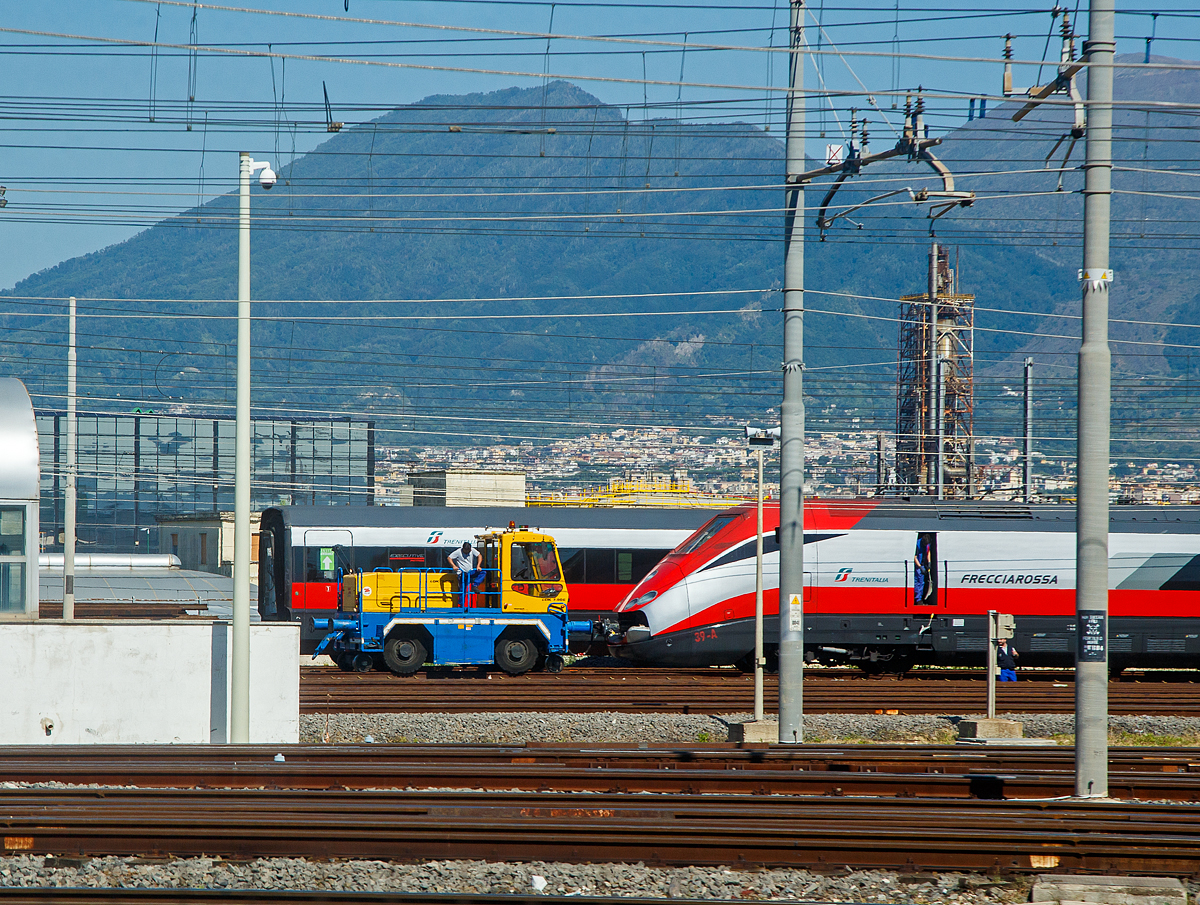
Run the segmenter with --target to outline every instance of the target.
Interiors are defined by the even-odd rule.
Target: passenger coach
[[[617,509],[538,507],[318,507],[272,507],[262,513],[259,540],[259,613],[265,621],[301,621],[302,647],[310,651],[320,639],[309,627],[309,617],[330,618],[339,610],[339,574],[410,568],[448,569],[448,553],[490,528],[500,528],[512,521],[542,530],[556,539],[570,597],[572,618],[593,620],[612,613],[619,602],[665,555],[712,516],[713,509]]]
[[[980,665],[986,646],[986,614],[991,609],[1016,615],[1016,645],[1023,665],[1071,665],[1075,649],[1075,509],[1070,506],[868,500],[816,501],[805,504],[803,591],[806,661],[858,665],[868,671],[902,671],[914,662]],[[756,513],[752,503],[719,513],[673,551],[633,589],[620,607],[608,643],[615,653],[635,660],[674,665],[752,664],[755,581]],[[1109,659],[1115,669],[1131,666],[1200,668],[1200,507],[1113,507],[1109,548]],[[778,504],[765,506],[764,577],[767,640],[777,639],[779,548],[774,535],[779,522]],[[768,660],[776,656],[776,645],[768,644]]]

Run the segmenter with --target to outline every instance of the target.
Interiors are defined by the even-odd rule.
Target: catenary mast
[[[804,171],[805,98],[803,92],[803,25],[804,5],[802,0],[790,0],[789,91],[787,97],[784,297],[783,399],[781,409],[779,576],[779,743],[801,743],[803,739],[803,503],[805,413],[803,393],[804,185],[797,180]]]

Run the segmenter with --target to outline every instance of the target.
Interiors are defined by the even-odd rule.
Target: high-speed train
[[[711,517],[712,509],[636,509],[481,507],[288,506],[265,509],[261,515],[258,557],[259,614],[265,621],[300,621],[302,648],[310,651],[325,634],[310,628],[310,617],[324,619],[338,615],[341,576],[359,571],[449,568],[447,554],[489,528],[500,528],[512,521],[533,526],[556,538],[570,597],[572,619],[593,619],[612,614],[615,607],[664,555]]]
[[[1075,511],[1073,506],[886,500],[806,501],[803,573],[805,657],[809,662],[857,665],[868,671],[901,671],[915,663],[980,665],[987,646],[987,611],[1015,614],[1020,665],[1071,665],[1076,647],[1075,560]],[[669,665],[752,665],[757,513],[750,503],[719,513],[667,555],[623,600],[608,638],[611,651],[630,660]],[[1200,507],[1113,507],[1109,548],[1110,593],[1107,626],[1110,666],[1200,667]],[[768,662],[777,657],[779,548],[774,535],[779,522],[778,504],[764,506],[764,603]]]

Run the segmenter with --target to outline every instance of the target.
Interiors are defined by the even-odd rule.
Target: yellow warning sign
[[[803,630],[803,611],[800,594],[792,594],[789,599],[788,614],[788,620],[789,630],[799,632]]]

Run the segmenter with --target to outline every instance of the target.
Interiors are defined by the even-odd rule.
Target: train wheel
[[[339,668],[343,671],[349,672],[353,671],[353,653],[348,651],[342,651],[337,657],[336,662]]]
[[[371,671],[374,665],[374,658],[369,654],[364,652],[360,652],[352,656],[352,668],[354,672],[363,673]]]
[[[426,661],[428,654],[423,643],[417,638],[398,636],[393,636],[388,638],[384,645],[384,661],[390,670],[399,675],[410,675],[416,672]]]
[[[537,662],[539,655],[538,647],[533,640],[525,637],[501,638],[496,642],[495,651],[495,662],[498,667],[509,675],[520,675],[529,671]]]
[[[559,655],[555,654],[551,654],[546,658],[545,667],[546,672],[557,673],[561,672],[564,666],[563,658]]]

